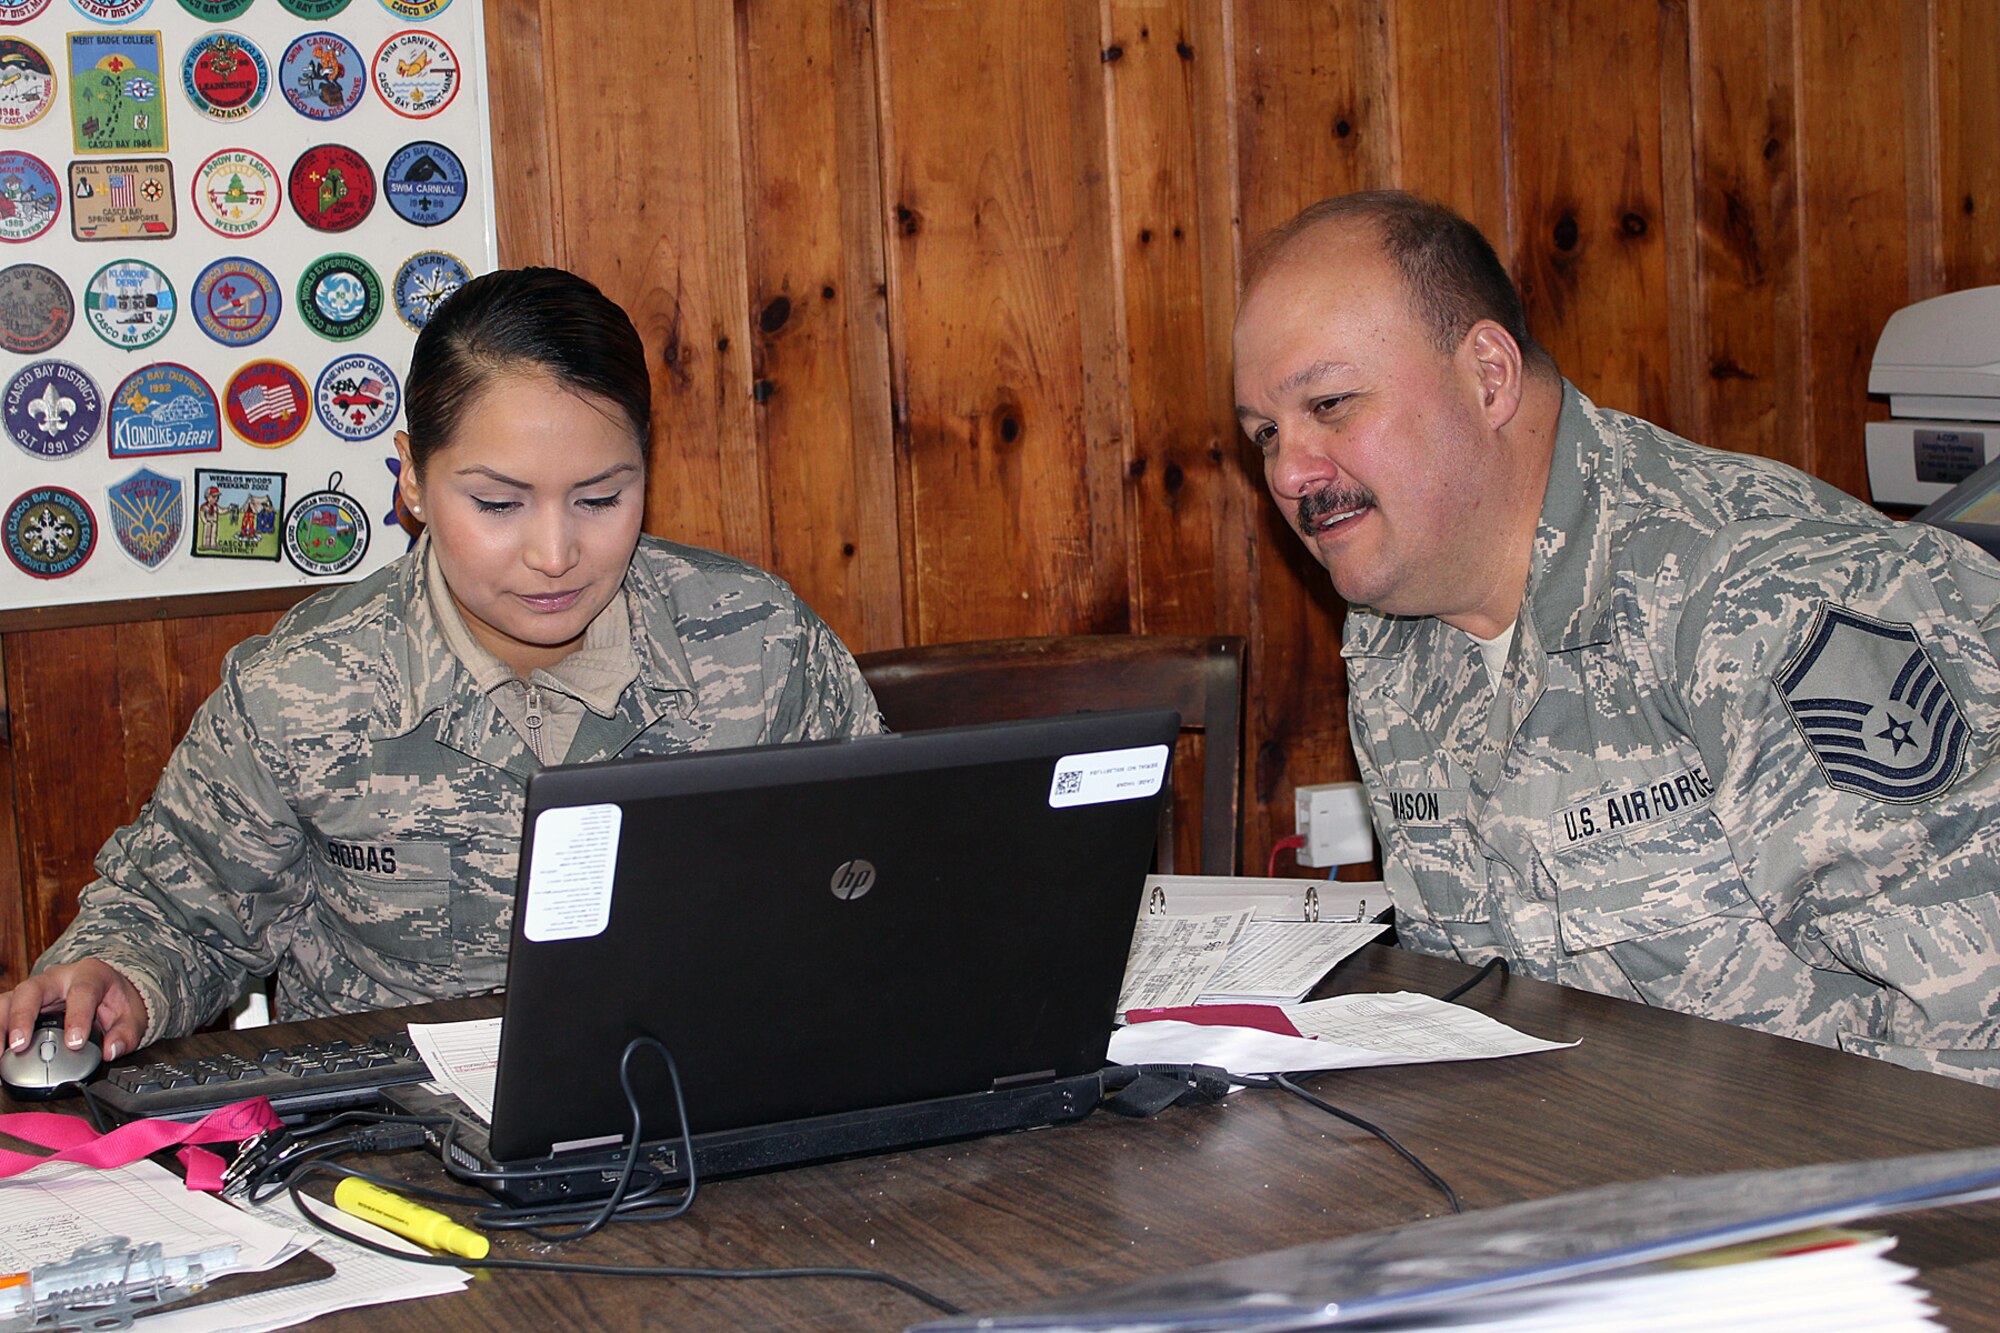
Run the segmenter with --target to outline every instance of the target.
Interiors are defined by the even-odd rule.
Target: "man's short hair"
[[[1245,291],[1301,238],[1331,222],[1359,219],[1373,225],[1384,253],[1397,268],[1434,345],[1444,354],[1454,353],[1472,326],[1481,320],[1495,321],[1515,339],[1530,370],[1555,375],[1555,360],[1530,334],[1519,293],[1496,253],[1478,228],[1442,204],[1399,190],[1372,190],[1331,197],[1314,203],[1260,240],[1248,260]]]

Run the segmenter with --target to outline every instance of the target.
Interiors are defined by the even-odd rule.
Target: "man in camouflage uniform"
[[[143,811],[104,846],[77,918],[36,967],[94,957],[108,963],[143,996],[149,1016],[142,1044],[192,1031],[241,995],[249,977],[276,974],[279,1018],[297,1019],[490,991],[504,984],[526,778],[547,762],[577,762],[878,733],[883,728],[872,694],[846,649],[780,579],[715,553],[641,537],[620,594],[597,616],[577,653],[523,681],[475,642],[438,577],[428,544],[368,579],[307,601],[265,636],[231,650],[220,688],[204,703]],[[565,744],[542,735],[553,726],[572,733]]]
[[[1384,192],[1317,204],[1259,252],[1235,331],[1239,415],[1263,454],[1271,493],[1351,604],[1343,631],[1352,737],[1370,795],[1401,940],[1421,951],[1476,960],[1498,953],[1529,975],[2000,1085],[2000,662],[2000,566],[1957,538],[1920,524],[1899,525],[1808,476],[1764,459],[1706,449],[1585,399],[1529,337],[1513,287],[1478,232],[1443,208]]]

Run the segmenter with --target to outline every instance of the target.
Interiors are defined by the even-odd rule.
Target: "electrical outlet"
[[[1362,784],[1352,781],[1298,787],[1295,791],[1295,830],[1306,841],[1295,857],[1300,865],[1323,867],[1365,863],[1374,858],[1374,842],[1368,804]]]

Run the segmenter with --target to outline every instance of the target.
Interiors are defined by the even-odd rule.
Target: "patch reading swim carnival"
[[[6,387],[3,404],[5,431],[17,446],[40,459],[70,458],[87,448],[104,419],[101,395],[94,381],[82,368],[65,361],[50,359],[31,363],[15,374]]]
[[[76,160],[69,165],[72,236],[80,241],[147,240],[172,239],[177,229],[172,167],[169,159],[154,158],[105,161]]]
[[[393,35],[380,46],[372,64],[373,83],[380,99],[393,111],[408,118],[428,118],[439,113],[455,98],[460,82],[460,68],[454,52],[442,38],[424,30],[411,29]]]
[[[384,195],[392,210],[407,221],[425,227],[439,225],[459,213],[468,194],[467,175],[459,156],[440,143],[418,140],[398,149],[385,166],[382,181]]]
[[[225,123],[240,120],[256,112],[265,103],[272,85],[271,69],[262,51],[250,40],[237,33],[221,31],[204,34],[191,45],[182,59],[183,92],[196,110],[209,119]]]
[[[196,322],[209,337],[223,345],[235,347],[246,346],[263,339],[277,323],[282,305],[279,286],[274,275],[262,265],[244,256],[222,258],[205,267],[196,280],[190,303]]]
[[[180,480],[143,468],[106,490],[114,539],[126,555],[149,573],[159,568],[177,549],[185,526],[184,486]]]
[[[39,121],[55,102],[56,82],[53,67],[45,54],[35,45],[21,38],[0,38],[0,128],[10,129],[21,128]]]
[[[269,226],[278,214],[283,191],[279,188],[276,169],[267,159],[248,149],[230,148],[211,155],[196,170],[192,193],[198,214],[210,229],[224,236],[239,237],[253,235]]]
[[[220,414],[213,394],[205,380],[185,366],[164,362],[146,366],[126,378],[112,396],[109,454],[115,458],[155,455],[215,452],[221,448]]]
[[[1962,772],[1971,733],[1949,688],[1911,623],[1882,621],[1827,601],[1822,604],[1797,652],[1774,679],[1799,732],[1830,787],[1900,805],[1917,802],[1948,792]]]
[[[73,325],[75,312],[74,300],[65,281],[54,271],[41,265],[22,263],[0,270],[0,348],[16,354],[33,355],[49,350],[60,343]]]
[[[332,120],[351,112],[365,94],[368,80],[363,57],[353,44],[334,32],[322,31],[303,35],[291,43],[280,62],[279,83],[287,102],[300,114],[314,120]]]
[[[1599,795],[1557,811],[1550,819],[1551,836],[1558,847],[1574,846],[1609,834],[1628,832],[1707,804],[1714,791],[1704,768],[1697,765],[1670,774]]]
[[[95,547],[97,529],[94,515],[81,496],[60,487],[39,487],[22,494],[9,506],[0,524],[0,539],[12,564],[34,578],[51,579],[67,576],[87,562]]]

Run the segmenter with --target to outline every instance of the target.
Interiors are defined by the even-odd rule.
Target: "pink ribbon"
[[[34,1155],[0,1148],[0,1179],[14,1177],[49,1162],[73,1162],[99,1169],[116,1168],[178,1144],[189,1189],[217,1192],[222,1188],[223,1159],[196,1144],[223,1142],[236,1143],[282,1124],[267,1098],[257,1097],[226,1106],[193,1123],[156,1119],[137,1120],[101,1135],[80,1117],[50,1112],[0,1113],[0,1132],[24,1142],[56,1150],[48,1155]]]

